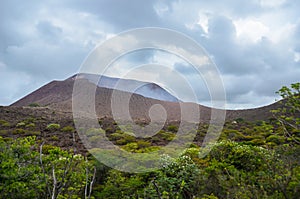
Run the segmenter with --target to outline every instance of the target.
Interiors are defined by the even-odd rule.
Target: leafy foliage
[[[286,136],[292,139],[297,143],[300,144],[300,83],[295,83],[290,86],[291,87],[284,86],[277,92],[283,99],[282,101],[283,107],[276,110],[272,110],[275,116],[284,129],[285,136]]]
[[[46,128],[47,130],[51,131],[55,131],[60,129],[61,128],[60,124],[52,123],[50,124],[48,124]]]
[[[300,161],[299,98],[300,82],[287,87],[283,87],[278,93],[283,97],[282,106],[273,112],[277,120],[248,122],[241,118],[227,122],[218,142],[212,146],[210,153],[205,158],[200,158],[199,154],[203,149],[199,147],[208,127],[207,123],[199,126],[197,130],[196,142],[180,156],[176,158],[172,158],[165,154],[161,156],[161,169],[147,173],[135,174],[121,172],[108,167],[85,157],[49,144],[38,145],[35,137],[29,137],[14,139],[0,137],[0,198],[89,198],[88,193],[95,182],[92,198],[177,198],[211,199],[224,198],[269,198],[273,199],[290,198],[300,198]],[[149,160],[147,153],[159,150],[162,146],[176,138],[177,125],[166,126],[151,138],[144,139],[136,138],[130,127],[120,130],[114,123],[104,120],[99,122],[105,130],[92,128],[85,133],[87,139],[92,143],[91,150],[98,151],[102,158],[111,159],[113,151],[108,150],[105,155],[100,149],[92,147],[101,145],[101,141],[104,136],[124,150],[135,153],[143,153],[144,160]],[[28,118],[13,125],[0,119],[0,135],[5,136],[11,134],[14,138],[33,134],[40,135],[41,133],[34,128],[41,126],[34,118]],[[52,141],[59,141],[59,133],[71,133],[75,134],[75,130],[71,125],[61,128],[59,124],[51,123],[45,128],[49,132],[56,132],[49,136]],[[94,180],[94,167],[97,166],[97,176]],[[141,165],[129,165],[138,169]]]
[[[35,137],[20,138],[16,140],[11,140],[7,141],[0,137],[0,192],[1,198],[78,198],[83,197],[86,186],[90,186],[93,173],[93,166],[91,162],[87,162],[83,156],[64,151],[57,147],[52,146],[41,148],[42,153],[37,152],[39,147],[35,144],[36,140]]]

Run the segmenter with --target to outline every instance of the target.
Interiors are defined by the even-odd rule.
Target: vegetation
[[[39,107],[41,106],[37,103],[32,103],[27,106],[31,107]]]
[[[211,199],[234,198],[252,198],[279,199],[300,198],[300,123],[299,119],[300,101],[299,97],[300,83],[279,89],[278,94],[283,97],[282,106],[273,111],[274,117],[267,121],[247,121],[242,118],[238,118],[234,121],[227,121],[218,142],[212,146],[210,153],[205,158],[200,158],[199,154],[205,149],[199,147],[208,128],[208,124],[201,124],[197,130],[197,135],[194,143],[177,158],[172,158],[167,155],[162,155],[160,159],[161,169],[147,173],[135,174],[122,172],[108,167],[96,161],[89,155],[85,156],[77,153],[75,136],[76,132],[73,126],[68,124],[45,121],[40,118],[26,118],[15,122],[0,120],[0,173],[0,198],[142,198],[178,198]],[[135,153],[146,153],[158,150],[176,137],[179,125],[171,124],[167,125],[154,136],[150,138],[141,139],[134,136],[129,127],[124,132],[112,121],[101,120],[100,124],[103,129],[91,128],[85,134],[92,147],[98,145],[104,136],[124,150]],[[61,139],[66,137],[72,140],[64,150],[54,145],[64,146]]]
[[[294,83],[296,84],[291,84],[291,87],[289,87],[283,86],[277,93],[285,100],[281,101],[284,106],[273,111],[274,114],[280,124],[283,128],[284,133],[289,139],[294,141],[298,144],[300,144],[300,83]]]
[[[0,127],[10,127],[10,123],[4,120],[0,120]]]
[[[60,129],[61,128],[60,124],[52,123],[50,124],[48,124],[46,128],[47,130],[51,131],[55,131]]]
[[[40,146],[40,153],[39,148],[35,143],[37,138],[33,137],[20,138],[14,141],[6,141],[0,137],[0,188],[1,198],[83,198],[89,192],[85,193],[85,189],[92,185],[93,175],[93,166],[91,162],[87,162],[85,158],[81,155],[72,153],[50,145],[43,148],[43,145]]]

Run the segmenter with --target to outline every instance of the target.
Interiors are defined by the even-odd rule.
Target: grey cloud
[[[0,52],[5,50],[10,45],[19,45],[23,43],[30,37],[22,32],[22,30],[27,24],[24,23],[24,21],[30,18],[38,9],[40,5],[39,1],[30,0],[25,3],[20,3],[20,1],[14,0],[9,1],[0,1]]]
[[[191,12],[191,13],[196,12],[200,10],[205,11],[206,13],[226,15],[231,15],[237,17],[243,17],[252,16],[256,14],[260,14],[261,12],[268,11],[268,9],[261,6],[260,1],[254,0],[245,1],[229,0],[222,0],[224,1],[216,0],[205,1],[203,0],[199,1],[191,0],[187,0],[183,1],[181,0],[178,0],[174,1],[168,1],[168,3],[165,2],[168,6],[171,12],[178,12],[182,11],[175,8],[181,9],[187,12],[187,15],[191,15],[188,13]],[[197,14],[194,14],[194,17],[197,17]]]
[[[55,42],[56,39],[60,37],[62,32],[62,28],[56,26],[51,23],[52,22],[46,21],[40,21],[36,26],[37,29],[41,35],[42,39],[45,39],[52,42]]]
[[[195,74],[199,73],[197,69],[195,67],[188,63],[175,63],[174,65],[174,69],[180,73],[180,74],[189,75]]]
[[[120,1],[118,0],[112,0],[108,1],[104,0],[96,1],[91,1],[87,2],[82,0],[77,0],[75,1],[70,1],[69,6],[78,11],[83,11],[97,15],[99,18],[99,20],[103,20],[114,25],[115,29],[118,31],[123,31],[132,28],[142,27],[149,26],[160,26],[160,21],[155,11],[154,7],[155,1],[125,0]]]
[[[209,38],[217,43],[219,43],[218,47],[222,47],[225,43],[225,45],[228,43],[233,43],[236,35],[236,32],[235,27],[230,19],[224,16],[217,16],[219,15],[212,17],[209,21],[209,25],[208,32]]]
[[[157,50],[151,49],[140,49],[142,50],[137,50],[127,54],[122,57],[126,59],[126,60],[131,62],[134,64],[132,65],[137,65],[141,64],[150,63],[150,61],[149,61],[154,55],[156,51]]]
[[[298,52],[300,52],[300,39],[299,41],[300,35],[300,20],[297,24],[293,33],[293,37],[295,38],[294,43],[294,50]]]
[[[37,41],[29,43],[23,46],[10,46],[7,50],[7,54],[4,58],[4,63],[8,65],[12,69],[19,71],[23,71],[29,73],[33,76],[42,76],[50,78],[60,78],[69,73],[75,72],[84,58],[86,53],[89,53],[84,49],[82,49],[78,46],[73,46],[74,48],[72,50],[72,44],[66,45],[62,45],[59,47],[50,45],[46,43]]]

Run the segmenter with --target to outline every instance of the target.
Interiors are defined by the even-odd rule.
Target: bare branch
[[[155,178],[153,181],[152,179],[152,184],[153,184],[158,195],[158,198],[161,199],[162,199],[161,194],[157,185],[155,182]]]
[[[53,186],[52,195],[52,199],[55,199],[56,197],[57,182],[57,179],[56,179],[54,166],[52,166],[52,170],[53,180]]]
[[[46,174],[42,158],[43,153],[42,155],[42,153],[44,142],[40,145],[40,152],[39,150],[40,154],[39,153],[40,157],[39,155],[40,164],[42,169],[44,181],[45,181],[47,190],[49,195],[51,195],[51,192],[48,182],[46,175]]]
[[[95,181],[96,173],[97,169],[96,171],[96,167],[94,167],[94,171],[91,183],[90,182],[90,187],[89,192],[88,199],[90,199],[92,191],[92,188]]]

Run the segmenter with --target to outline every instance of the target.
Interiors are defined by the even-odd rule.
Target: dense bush
[[[60,148],[49,145],[45,145],[41,148],[43,153],[38,152],[39,147],[37,146],[35,137],[20,138],[15,140],[6,140],[0,137],[0,198],[31,198],[81,198],[85,197],[85,188],[90,186],[91,178],[93,174],[93,167],[91,163],[87,162],[83,156],[74,154],[60,149]]]
[[[277,92],[283,99],[281,102],[282,106],[279,108],[273,111],[274,116],[275,116],[278,121],[278,122],[283,128],[285,136],[290,138],[290,140],[295,142],[300,145],[300,138],[294,133],[300,131],[300,81],[299,83],[295,83],[290,86],[291,87],[284,86]]]

